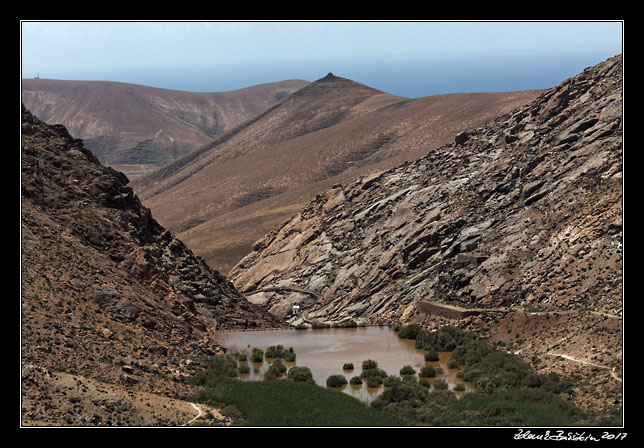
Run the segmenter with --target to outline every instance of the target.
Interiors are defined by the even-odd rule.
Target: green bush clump
[[[274,373],[278,378],[280,376],[287,372],[287,367],[282,363],[281,359],[278,358],[271,364],[268,370],[268,372]]]
[[[258,348],[253,348],[251,352],[251,354],[250,358],[252,362],[262,362],[264,357],[264,351]]]
[[[214,387],[221,384],[228,383],[238,376],[237,362],[232,355],[215,355],[207,360],[206,363],[205,369],[198,372],[185,380],[189,384],[210,387]]]
[[[279,345],[275,346],[271,346],[266,349],[265,356],[267,358],[283,358],[284,356],[285,350],[283,346],[282,345]]]
[[[310,368],[302,366],[295,366],[288,370],[287,379],[297,382],[303,382],[311,384],[315,384]]]
[[[421,331],[421,327],[417,324],[410,324],[401,327],[398,336],[404,339],[416,339]]]
[[[358,326],[356,322],[352,319],[349,319],[342,322],[333,325],[334,328],[357,328]]]
[[[459,383],[454,386],[453,390],[458,392],[465,391],[466,388],[465,388],[464,384],[460,383]]]
[[[240,353],[239,357],[239,361],[247,361],[248,359],[248,354],[246,353]]]
[[[433,386],[434,389],[439,390],[444,390],[448,389],[448,384],[445,380],[441,378],[434,381]]]
[[[416,338],[416,348],[430,350],[435,350],[441,352],[453,351],[457,347],[464,344],[469,341],[475,339],[475,335],[473,334],[452,326],[445,326],[435,331],[425,330],[421,330]]]
[[[418,384],[418,382],[415,376],[409,375],[403,376],[402,381],[402,382],[410,384]]]
[[[369,359],[370,360],[363,361],[362,366],[362,370],[369,370],[376,369],[378,366],[377,362]]]
[[[328,377],[326,381],[326,385],[329,387],[341,387],[347,384],[347,380],[345,376],[337,374],[338,375],[332,375]]]
[[[437,374],[435,368],[432,366],[426,366],[422,367],[419,373],[419,377],[427,378],[431,378],[436,377]]]
[[[367,386],[370,388],[374,388],[379,387],[382,383],[382,378],[379,376],[371,376],[365,378]]]
[[[238,369],[240,374],[247,374],[250,372],[250,368],[248,364],[245,363],[241,363]]]
[[[349,370],[347,371],[354,370],[354,365],[351,363],[345,363],[343,366],[343,370]]]
[[[286,351],[284,356],[284,360],[288,362],[295,362],[296,360],[296,355],[292,347],[287,351]]]
[[[429,388],[431,387],[431,383],[429,381],[426,377],[422,377],[420,378],[419,379],[418,384],[423,387]]]
[[[439,356],[438,352],[432,349],[428,349],[430,350],[425,354],[424,360],[425,358],[425,361],[431,361],[429,362],[437,361],[439,360]]]
[[[388,376],[382,380],[383,385],[387,387],[392,387],[402,383],[402,382],[401,378],[397,376],[391,375],[392,376]]]
[[[413,369],[413,367],[409,365],[407,365],[400,369],[400,374],[403,375],[412,375],[416,373],[415,369]]]
[[[350,379],[349,383],[352,385],[362,385],[363,383],[362,378],[359,376],[354,376]]]

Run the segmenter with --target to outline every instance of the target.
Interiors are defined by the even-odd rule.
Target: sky
[[[177,90],[208,92],[228,91],[263,83],[292,79],[317,80],[330,72],[392,94],[410,98],[447,93],[520,90],[550,88],[590,67],[623,51],[623,21],[464,21],[215,21],[163,22],[111,21],[22,21],[21,26],[21,72],[23,78],[41,77],[53,79],[119,81]]]

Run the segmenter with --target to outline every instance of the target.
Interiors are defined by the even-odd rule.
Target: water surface
[[[417,373],[426,365],[441,366],[443,373],[429,379],[431,384],[438,378],[446,379],[450,390],[458,383],[464,384],[466,391],[473,391],[472,385],[462,381],[456,377],[458,370],[447,368],[450,353],[439,353],[439,361],[427,363],[424,359],[426,351],[415,348],[415,340],[401,339],[390,327],[361,327],[328,329],[249,331],[217,333],[216,340],[231,353],[237,352],[250,354],[252,348],[259,348],[265,351],[270,346],[282,345],[287,349],[292,346],[297,358],[294,363],[282,362],[289,368],[295,365],[309,367],[317,385],[326,387],[326,380],[330,375],[343,374],[349,380],[354,376],[359,376],[362,371],[362,362],[368,359],[375,360],[380,368],[386,371],[388,375],[399,375],[400,368],[410,364]],[[347,385],[341,389],[345,392],[368,403],[384,391],[384,386],[369,388],[364,384],[358,386]],[[251,381],[261,381],[270,363],[265,359],[262,363],[249,362],[250,373],[241,376],[242,380]],[[349,362],[354,365],[354,371],[344,371],[342,367]],[[460,395],[464,392],[456,392]]]

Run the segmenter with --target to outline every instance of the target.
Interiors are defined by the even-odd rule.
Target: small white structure
[[[292,310],[292,315],[296,315],[298,314],[300,310],[300,306],[298,305],[293,305]]]

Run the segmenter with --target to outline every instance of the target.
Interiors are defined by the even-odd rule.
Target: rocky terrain
[[[51,124],[62,123],[74,137],[83,139],[85,146],[104,164],[123,172],[132,180],[139,176],[166,164],[211,141],[216,136],[226,132],[256,115],[293,92],[307,85],[309,81],[293,80],[263,84],[226,92],[188,92],[156,88],[126,83],[99,81],[75,81],[44,79],[22,79],[22,100],[26,107],[43,121]]]
[[[329,74],[303,88],[231,131],[218,137],[211,143],[161,169],[133,181],[133,188],[162,224],[174,232],[190,247],[213,267],[226,273],[244,256],[250,252],[253,242],[295,214],[310,200],[336,183],[348,183],[366,173],[396,166],[405,161],[416,159],[431,149],[448,142],[463,127],[475,126],[532,100],[538,95],[537,91],[441,95],[411,100],[390,95],[346,78]]]
[[[22,425],[91,425],[130,424],[143,425],[178,424],[197,415],[196,409],[181,399],[191,390],[177,380],[199,367],[204,358],[222,350],[210,337],[215,330],[280,327],[280,321],[259,306],[251,304],[221,275],[196,256],[178,239],[157,223],[129,186],[125,175],[103,165],[61,125],[47,125],[34,116],[23,105],[22,120],[21,187],[21,387]]]
[[[291,219],[255,243],[254,250],[231,271],[230,280],[255,303],[264,305],[277,315],[288,317],[293,304],[300,305],[302,312],[290,320],[291,324],[335,323],[350,319],[369,324],[389,322],[419,322],[428,327],[449,323],[470,328],[530,360],[539,369],[564,372],[580,380],[580,405],[602,410],[621,405],[623,287],[622,228],[622,59],[619,55],[585,71],[538,96],[535,100],[481,126],[466,128],[452,135],[452,142],[428,151],[421,159],[332,188],[318,196]],[[458,320],[421,313],[418,305],[424,300],[484,311]]]

